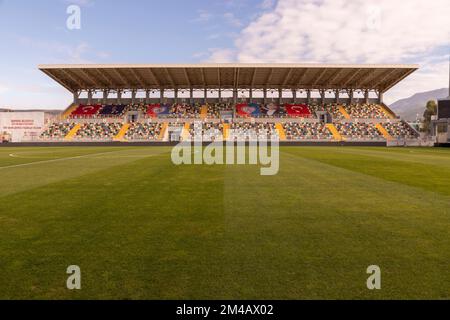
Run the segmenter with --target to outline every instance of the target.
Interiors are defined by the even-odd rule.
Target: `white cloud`
[[[81,42],[75,45],[71,45],[63,43],[57,42],[49,42],[31,38],[27,37],[18,37],[17,40],[21,45],[26,47],[30,50],[36,50],[50,52],[52,55],[52,59],[57,60],[63,61],[65,63],[91,63],[88,59],[84,57],[86,54],[93,51],[89,44],[85,42]],[[107,55],[107,53],[103,52],[96,56],[100,58]]]
[[[449,44],[450,36],[450,24],[447,19],[450,14],[450,3],[446,0],[379,0],[375,2],[364,0],[280,0],[274,10],[262,15],[243,30],[236,44],[238,49],[238,61],[247,61],[288,62],[303,60],[318,62],[339,62],[343,63],[356,62],[372,63],[391,62],[400,62],[426,52],[434,47]]]
[[[235,61],[235,51],[232,49],[212,48],[211,48],[207,51],[209,51],[209,56],[207,60],[204,62],[215,63],[230,63]]]
[[[215,40],[220,38],[220,34],[218,33],[213,33],[215,34],[211,34],[206,37],[207,40]]]
[[[227,23],[231,25],[233,27],[240,27],[242,26],[242,22],[232,13],[231,12],[227,12],[223,15]]]
[[[417,92],[436,84],[440,88],[448,82],[439,85],[442,80],[442,59],[438,61],[423,61],[423,56],[432,56],[436,48],[448,47],[450,43],[450,24],[448,20],[450,13],[450,2],[446,0],[368,0],[279,0],[273,9],[264,12],[242,30],[235,42],[234,48],[216,49],[211,52],[210,60],[217,61],[221,58],[242,62],[272,62],[276,63],[303,62],[330,63],[411,63],[424,62],[423,69],[404,83],[403,88],[414,88]]]
[[[420,64],[421,68],[410,76],[401,82],[387,93],[385,97],[385,102],[390,104],[400,99],[412,96],[416,93],[439,89],[447,87],[449,83],[449,64],[447,56],[441,56],[439,60],[432,59],[432,61],[427,60]]]
[[[263,1],[260,5],[261,8],[265,10],[270,9],[273,7],[275,0],[263,0]]]
[[[202,23],[210,21],[213,17],[213,14],[209,12],[206,10],[198,10],[198,16],[194,19],[190,21],[194,22],[198,22]]]

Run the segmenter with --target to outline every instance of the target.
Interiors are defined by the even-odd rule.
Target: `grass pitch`
[[[50,148],[0,148],[0,299],[314,299],[318,298],[333,299],[450,299],[450,149],[421,149],[282,147],[279,175],[260,177],[259,166],[174,166],[170,159],[170,147],[54,147]],[[67,266],[80,265],[82,272],[82,291],[66,290]],[[366,288],[367,266],[380,265],[382,272],[382,290],[370,291]]]

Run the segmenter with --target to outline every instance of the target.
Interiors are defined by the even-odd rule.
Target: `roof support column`
[[[305,90],[307,91],[307,104],[310,104],[311,100],[311,90],[309,89]]]
[[[369,102],[369,90],[366,89],[364,94],[365,104],[368,104]]]
[[[165,92],[164,88],[162,89],[160,89],[160,104],[163,104],[164,100],[164,92]]]
[[[340,93],[339,89],[336,89],[335,92],[335,103],[339,104],[340,100]]]
[[[383,104],[384,93],[380,91],[378,94],[378,100],[379,104]]]
[[[292,92],[294,105],[295,104],[297,103],[297,89],[293,89]]]
[[[204,103],[207,104],[207,88],[205,88],[204,91]]]
[[[109,92],[106,88],[104,91],[103,89],[103,104],[105,104],[105,106],[108,102],[108,98]]]
[[[78,104],[79,101],[80,91],[77,90],[73,92],[73,102],[74,104]]]
[[[190,88],[190,94],[189,99],[191,104],[195,103],[194,102],[194,89],[192,88]]]
[[[136,96],[137,90],[133,89],[132,92],[132,104],[134,105],[136,101]]]
[[[326,91],[322,89],[320,90],[319,91],[321,98],[321,105],[324,105],[325,103],[325,93]]]
[[[146,92],[145,103],[148,104],[150,100],[150,90],[147,89]]]
[[[265,105],[267,102],[267,88],[264,88],[263,91],[263,99]]]
[[[252,103],[253,101],[253,90],[251,87],[249,90],[249,102]]]
[[[283,92],[282,88],[279,88],[278,91],[279,97],[278,101],[279,99],[279,105],[282,105],[283,103]]]
[[[175,88],[174,91],[174,100],[176,105],[178,102],[178,91],[179,93],[178,88]]]
[[[223,102],[222,101],[222,91],[220,87],[219,86],[218,93],[219,103]]]
[[[353,89],[351,89],[348,91],[349,101],[350,99],[350,104],[353,104],[354,100],[354,93]]]
[[[90,105],[92,104],[93,96],[93,92],[90,88],[88,91],[88,104]]]
[[[122,91],[123,90],[119,89],[117,91],[117,104],[121,104],[122,95]]]
[[[237,104],[238,96],[238,90],[239,89],[235,88],[233,90],[233,103],[236,104]]]

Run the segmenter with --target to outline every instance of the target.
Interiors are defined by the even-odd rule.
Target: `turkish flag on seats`
[[[311,116],[311,112],[308,106],[304,104],[301,104],[297,105],[287,105],[285,106],[287,114],[292,117],[309,117]]]

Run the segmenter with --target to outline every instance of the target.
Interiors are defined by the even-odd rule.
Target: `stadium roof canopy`
[[[376,90],[380,92],[385,92],[419,68],[417,65],[334,65],[312,64],[143,64],[115,65],[40,65],[38,68],[73,93],[82,90],[119,90],[142,89],[150,90],[155,89],[216,89],[220,88],[225,89],[267,88],[272,89],[351,89],[358,90],[363,89]]]

